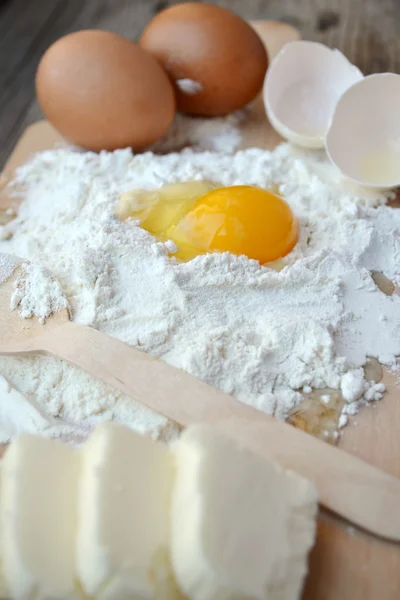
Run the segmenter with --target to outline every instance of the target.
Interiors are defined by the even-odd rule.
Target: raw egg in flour
[[[142,150],[165,134],[175,115],[175,101],[173,88],[166,73],[153,57],[131,41],[115,34],[103,31],[80,31],[65,36],[54,43],[46,52],[40,62],[36,77],[37,96],[45,116],[66,138],[79,145],[94,151],[131,147],[135,150]]]
[[[136,190],[122,194],[116,213],[123,219],[131,217],[139,220],[142,227],[162,239],[170,239],[177,245],[177,252],[173,255],[183,260],[189,260],[200,254],[217,251],[222,252],[226,251],[258,260],[261,264],[271,262],[288,254],[298,241],[298,227],[297,222],[289,206],[283,199],[271,192],[254,186],[245,185],[226,187],[218,187],[213,182],[195,181],[171,185],[154,191]]]
[[[191,2],[174,5],[157,14],[146,28],[140,41],[140,45],[154,56],[164,67],[175,87],[178,109],[183,112],[195,115],[214,116],[224,115],[243,107],[255,98],[261,89],[268,64],[268,57],[263,43],[258,35],[247,22],[229,10],[221,7],[201,2]]]

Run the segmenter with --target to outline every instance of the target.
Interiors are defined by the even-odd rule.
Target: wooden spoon
[[[67,309],[52,315],[42,325],[37,318],[22,319],[17,312],[10,309],[10,300],[17,274],[16,271],[0,286],[0,355],[41,354],[55,356],[79,367],[125,394],[184,426],[201,422],[212,424],[258,454],[271,457],[287,468],[291,468],[313,481],[319,491],[320,504],[371,533],[393,541],[400,541],[400,480],[289,425],[248,406],[198,380],[187,373],[94,329],[70,322]]]

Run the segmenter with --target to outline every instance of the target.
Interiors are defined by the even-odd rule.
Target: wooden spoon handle
[[[332,511],[364,529],[379,536],[395,541],[400,541],[400,480],[345,452],[331,446],[289,425],[237,401],[232,397],[209,386],[183,371],[93,329],[69,322],[24,343],[25,354],[36,352],[60,357],[84,370],[152,409],[185,426],[195,423],[205,422],[234,437],[244,445],[259,454],[274,458],[283,466],[298,472],[313,481],[318,490],[321,504]]]

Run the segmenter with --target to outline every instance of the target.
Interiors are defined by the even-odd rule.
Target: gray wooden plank
[[[49,44],[63,34],[68,17],[76,19],[76,11],[81,3],[77,0],[43,0],[23,3],[17,0],[13,6],[13,21],[12,34],[0,36],[1,69],[0,74],[0,141],[1,145],[0,158],[3,163],[16,141],[21,132],[25,116],[34,100],[34,79],[36,68],[41,56]],[[4,69],[8,62],[10,66],[9,70]]]
[[[0,32],[0,76],[4,87],[0,92],[0,107],[2,98],[7,91],[7,87],[12,80],[18,77],[19,71],[26,61],[34,51],[35,46],[51,27],[54,16],[60,9],[62,5],[62,0],[43,0],[40,4],[40,10],[34,10],[34,5],[29,8],[29,3],[16,2],[16,8],[12,24],[6,31]],[[4,26],[2,22],[2,28],[4,31]]]

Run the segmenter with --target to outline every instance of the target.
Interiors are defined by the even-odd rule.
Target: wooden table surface
[[[4,164],[5,160],[26,126],[41,117],[34,95],[34,74],[41,55],[54,40],[68,32],[85,28],[101,28],[111,30],[136,40],[145,25],[157,11],[177,2],[173,0],[0,0],[0,169]],[[341,50],[366,73],[391,70],[400,73],[400,0],[216,0],[212,3],[228,7],[247,19],[270,19],[286,21],[296,26],[304,38],[320,41]]]

